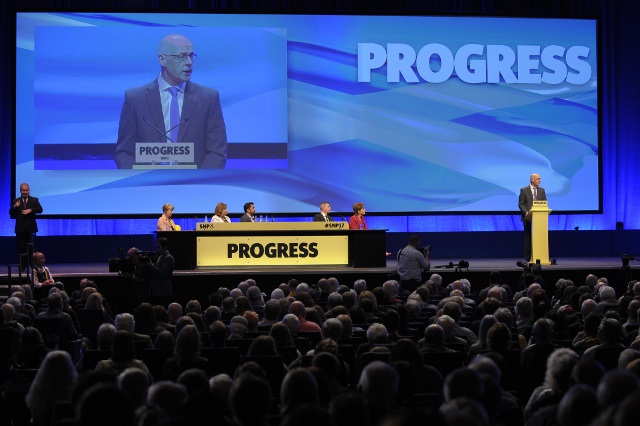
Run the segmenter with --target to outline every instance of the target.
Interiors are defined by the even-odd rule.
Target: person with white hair
[[[446,294],[446,289],[442,285],[443,281],[442,276],[434,272],[429,278],[426,284],[430,291],[432,296],[442,296]]]
[[[359,279],[355,281],[354,284],[353,288],[358,295],[363,291],[366,291],[367,289],[367,284],[365,280],[363,279]]]
[[[607,311],[612,310],[617,312],[619,308],[619,302],[616,298],[616,293],[614,288],[607,285],[605,285],[600,288],[599,296],[601,301],[597,304],[596,312],[606,314]]]
[[[400,288],[398,281],[392,280],[388,280],[383,283],[384,300],[384,304],[386,305],[403,304],[404,302],[397,298]]]
[[[544,384],[534,390],[525,407],[525,420],[529,420],[536,412],[548,406],[559,404],[562,397],[569,389],[571,385],[571,375],[574,367],[580,359],[577,353],[571,349],[567,348],[558,348],[548,357]]]
[[[116,330],[123,330],[129,332],[133,337],[135,342],[143,342],[137,344],[141,345],[145,349],[153,349],[153,343],[149,335],[143,334],[135,333],[135,320],[132,314],[126,313],[122,313],[116,315],[114,322]]]

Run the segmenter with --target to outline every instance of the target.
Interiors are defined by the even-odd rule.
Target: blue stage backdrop
[[[320,201],[329,200],[335,211],[347,215],[354,200],[366,203],[371,228],[386,228],[393,232],[508,231],[522,229],[517,210],[517,193],[534,170],[542,175],[552,210],[550,229],[609,230],[621,221],[627,229],[640,227],[640,217],[630,203],[637,195],[638,177],[632,165],[638,154],[636,126],[623,118],[638,118],[637,84],[626,69],[614,68],[616,47],[631,43],[610,31],[618,17],[602,20],[602,44],[597,44],[596,20],[337,16],[102,14],[18,14],[16,46],[16,185],[27,180],[49,214],[76,218],[39,220],[41,235],[127,234],[152,232],[155,219],[82,219],[88,215],[159,215],[162,203],[173,202],[185,229],[193,229],[196,216],[210,215],[217,201],[228,202],[231,213],[240,213],[243,202],[254,201],[259,213],[282,220],[289,214],[314,213]],[[157,77],[157,42],[165,33],[180,32],[194,41],[198,55],[193,80],[220,90],[229,141],[229,162],[226,170],[117,170],[110,157],[115,147],[123,91]],[[4,142],[1,170],[6,183],[10,178],[10,147]],[[16,193],[9,183],[0,189],[6,201]],[[0,223],[0,234],[12,234],[11,220]],[[638,58],[625,54],[624,60],[637,64]],[[602,144],[598,145],[598,124],[602,126]]]

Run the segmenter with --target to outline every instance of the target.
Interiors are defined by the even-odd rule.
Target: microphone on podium
[[[187,117],[183,118],[180,122],[168,130],[164,132],[157,127],[150,121],[149,121],[147,117],[144,117],[143,119],[145,123],[146,123],[152,127],[160,133],[152,142],[156,142],[163,137],[165,137],[170,141],[174,143],[176,142],[171,139],[168,135],[171,131],[179,126],[185,122],[189,120],[188,119]]]

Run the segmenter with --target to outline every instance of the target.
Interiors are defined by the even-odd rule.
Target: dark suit
[[[325,222],[325,219],[322,213],[318,213],[314,215],[313,220],[314,221]],[[333,222],[334,221],[332,217],[329,215],[327,215],[327,218],[329,222]]]
[[[227,142],[226,129],[217,90],[187,81],[185,89],[181,120],[188,119],[179,128],[177,142],[194,142],[194,161],[198,168],[225,168],[227,156]],[[165,127],[158,82],[157,78],[149,84],[126,91],[120,118],[115,158],[118,169],[131,169],[135,162],[135,143],[140,142],[167,142],[167,138],[154,128],[164,131]],[[145,118],[154,125],[145,122]]]
[[[171,279],[175,264],[175,261],[172,255],[167,251],[160,255],[156,263],[151,265],[149,270],[150,292],[149,296],[152,304],[160,304],[166,307],[171,302],[172,294],[172,283]]]
[[[246,213],[240,218],[240,222],[255,222],[256,220],[255,216],[251,216],[247,213]]]
[[[531,261],[531,218],[526,218],[526,214],[533,207],[533,196],[530,185],[528,185],[520,189],[518,205],[521,212],[521,220],[524,225],[524,253],[526,261]],[[538,186],[537,193],[537,201],[547,200],[544,188]]]
[[[37,232],[38,230],[36,219],[36,214],[42,213],[43,209],[36,197],[28,196],[25,207],[21,197],[13,199],[9,213],[10,217],[15,220],[16,246],[18,254],[27,253],[27,244],[32,242],[33,234]],[[31,209],[30,213],[25,215],[21,213],[23,210],[27,210]],[[20,206],[14,208],[14,205],[20,200]],[[31,263],[31,259],[29,259],[29,264]]]

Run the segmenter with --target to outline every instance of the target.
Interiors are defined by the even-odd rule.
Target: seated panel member
[[[174,210],[174,206],[169,203],[163,204],[163,212],[162,216],[158,219],[157,224],[157,231],[178,231],[181,229],[179,225],[175,224],[172,218],[172,215]]]
[[[245,214],[241,217],[240,222],[255,222],[255,207],[253,202],[248,202],[244,204],[244,208]]]
[[[353,206],[354,215],[350,217],[349,222],[349,229],[364,229],[364,230],[368,229],[365,217],[366,212],[364,204],[360,202],[356,202]]]
[[[330,216],[331,208],[331,207],[329,203],[330,202],[324,201],[320,203],[320,213],[315,214],[312,221],[329,222],[333,222],[333,218]]]
[[[228,223],[231,222],[229,217],[227,216],[228,208],[227,204],[220,202],[216,205],[216,207],[214,213],[214,214],[211,219],[211,222],[224,222]]]

